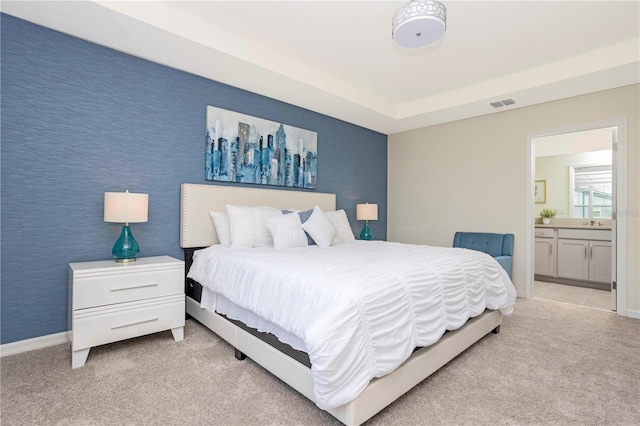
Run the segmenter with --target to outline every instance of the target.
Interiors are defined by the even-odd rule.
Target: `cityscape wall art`
[[[271,185],[313,189],[317,189],[317,133],[315,132],[207,105],[206,123],[205,180]]]

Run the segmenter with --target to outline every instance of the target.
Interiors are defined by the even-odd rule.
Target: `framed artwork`
[[[535,203],[538,204],[542,204],[546,203],[546,180],[536,180],[535,182],[534,191],[534,195]]]
[[[312,189],[317,189],[317,133],[315,132],[207,105],[206,117],[205,180],[272,185]]]

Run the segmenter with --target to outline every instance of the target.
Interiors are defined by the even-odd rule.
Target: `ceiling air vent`
[[[499,108],[503,106],[511,105],[515,104],[515,101],[513,99],[509,98],[510,99],[503,99],[505,100],[491,102],[490,105],[495,108]]]

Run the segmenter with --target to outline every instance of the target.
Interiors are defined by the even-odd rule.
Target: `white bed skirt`
[[[229,318],[241,322],[249,327],[264,333],[270,333],[276,336],[280,342],[287,344],[293,348],[300,351],[306,352],[304,341],[300,338],[290,333],[278,326],[254,313],[235,304],[223,296],[215,293],[209,289],[202,286],[201,306],[213,312],[217,312],[223,314]]]

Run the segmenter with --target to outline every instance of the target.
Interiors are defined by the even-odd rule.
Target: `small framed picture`
[[[534,191],[534,195],[535,203],[538,204],[542,204],[546,203],[546,180],[536,180],[535,182]]]

